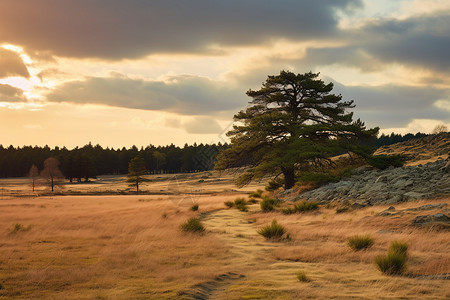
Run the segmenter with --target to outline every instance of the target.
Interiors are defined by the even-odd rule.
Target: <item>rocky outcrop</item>
[[[353,201],[362,205],[387,204],[392,204],[407,201],[432,198],[438,196],[443,196],[450,195],[450,176],[445,167],[448,163],[450,159],[442,160],[443,159],[421,165],[397,168],[391,168],[384,170],[375,170],[368,167],[362,167],[353,171],[354,175],[339,182],[326,185],[314,190],[303,193],[295,197],[293,201],[304,199],[323,202],[340,201]]]

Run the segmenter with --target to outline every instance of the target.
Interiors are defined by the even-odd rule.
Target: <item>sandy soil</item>
[[[127,188],[117,177],[101,179],[95,183],[74,185],[68,195],[17,197],[20,192],[29,189],[27,179],[1,180],[2,188],[17,191],[0,201],[0,299],[331,299],[448,299],[450,295],[450,237],[449,232],[413,227],[410,222],[418,215],[438,213],[443,210],[419,211],[408,211],[401,215],[390,217],[376,216],[388,207],[379,206],[337,214],[335,209],[323,207],[313,213],[285,215],[279,212],[262,213],[258,204],[251,205],[248,213],[226,208],[224,203],[246,195],[262,185],[255,185],[239,191],[232,184],[233,175],[205,174],[182,177],[156,175],[146,189],[155,192],[142,195],[116,195],[94,194]],[[386,253],[390,243],[395,240],[406,241],[410,246],[410,258],[405,276],[388,277],[380,273],[372,262],[377,255]],[[274,219],[285,226],[291,237],[291,241],[268,242],[256,232]],[[346,245],[346,238],[355,234],[370,234],[375,240],[374,246],[368,250],[355,252]],[[207,231],[201,235],[183,233],[179,226],[187,219],[195,216],[200,217]],[[401,204],[395,207],[397,211],[432,203],[444,203],[450,206],[450,198]],[[310,282],[299,282],[295,276],[301,270],[310,278]],[[196,213],[190,209],[194,202],[200,206]],[[87,195],[73,195],[76,191]]]

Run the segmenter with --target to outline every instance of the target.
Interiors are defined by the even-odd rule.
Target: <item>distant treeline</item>
[[[68,149],[56,147],[52,149],[47,146],[43,147],[29,146],[15,148],[11,146],[5,148],[0,144],[0,178],[27,176],[32,165],[36,165],[40,172],[43,168],[43,162],[50,157],[55,157],[60,163],[59,167],[66,178],[72,181],[80,181],[94,178],[98,175],[117,174],[126,174],[128,170],[128,164],[131,159],[138,155],[144,158],[149,173],[169,173],[192,172],[211,170],[214,166],[215,157],[220,150],[230,146],[226,144],[218,144],[206,145],[202,144],[186,145],[182,148],[174,145],[156,147],[152,145],[139,149],[135,146],[128,149],[124,148],[120,149],[103,148],[99,145],[94,146],[90,143],[81,148]]]
[[[185,144],[183,148],[173,145],[156,147],[152,145],[139,149],[135,146],[128,149],[124,148],[120,149],[103,148],[99,145],[94,146],[90,143],[81,148],[68,149],[56,147],[52,149],[47,146],[43,147],[29,146],[15,148],[11,146],[5,148],[0,144],[0,178],[27,176],[32,164],[36,165],[40,172],[43,168],[43,162],[50,157],[56,157],[60,163],[60,169],[67,179],[78,181],[94,178],[98,175],[117,174],[126,174],[128,170],[128,164],[131,159],[138,155],[142,156],[146,162],[146,166],[150,173],[172,173],[205,171],[213,169],[216,156],[221,149],[229,148],[229,144],[196,145],[189,145]],[[391,135],[382,134],[376,141],[375,145],[378,147],[417,138],[429,136],[423,133],[401,135],[392,133]]]
[[[429,136],[429,134],[421,133],[419,132],[415,134],[409,133],[404,135],[392,133],[389,135],[382,134],[381,136],[377,138],[376,143],[375,143],[377,147],[379,147],[393,144],[406,141],[417,138],[421,138],[424,137]]]

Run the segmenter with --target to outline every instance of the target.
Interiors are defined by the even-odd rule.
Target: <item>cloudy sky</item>
[[[246,106],[250,99],[244,93],[249,89],[257,89],[267,77],[288,69],[297,73],[320,72],[322,80],[335,83],[335,92],[356,103],[355,114],[371,127],[378,126],[386,133],[429,132],[438,124],[450,125],[450,0],[238,0],[195,0],[191,1],[151,0],[0,0],[0,144],[19,146],[28,145],[76,147],[91,143],[111,147],[177,144],[223,141],[235,113]]]

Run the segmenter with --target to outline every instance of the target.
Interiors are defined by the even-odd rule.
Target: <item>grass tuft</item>
[[[264,192],[260,189],[258,189],[258,190],[249,194],[249,198],[262,198],[262,193]]]
[[[13,234],[20,232],[25,232],[30,230],[31,229],[31,225],[26,227],[23,225],[19,223],[16,223],[13,227],[10,233]]]
[[[249,211],[248,210],[248,205],[247,201],[243,198],[236,198],[234,202],[234,206],[239,210],[245,212]]]
[[[286,233],[286,229],[282,225],[278,224],[276,220],[274,219],[270,225],[267,225],[258,230],[257,233],[261,235],[267,239],[281,239],[284,234]]]
[[[263,212],[267,212],[275,210],[274,209],[274,207],[279,205],[278,201],[272,198],[266,197],[261,201],[260,206]]]
[[[370,248],[374,243],[374,241],[372,237],[368,235],[355,235],[348,238],[347,241],[348,246],[355,251],[357,251]]]
[[[196,218],[195,217],[188,219],[186,222],[181,225],[181,230],[185,232],[199,233],[203,233],[205,230],[205,229],[202,223],[199,218]]]
[[[388,251],[387,255],[380,255],[375,258],[375,263],[378,269],[383,273],[387,275],[398,275],[403,274],[406,268],[406,264],[408,257],[407,251],[408,249],[408,244],[406,243],[394,241],[392,242]]]
[[[191,206],[191,210],[194,211],[198,211],[199,205],[197,204],[195,204]]]
[[[319,206],[318,202],[310,201],[302,201],[294,206],[295,211],[298,212],[305,212],[309,211],[316,210],[320,207]]]
[[[296,275],[297,279],[301,282],[310,282],[311,280],[306,274],[304,271],[300,271],[296,273]]]

